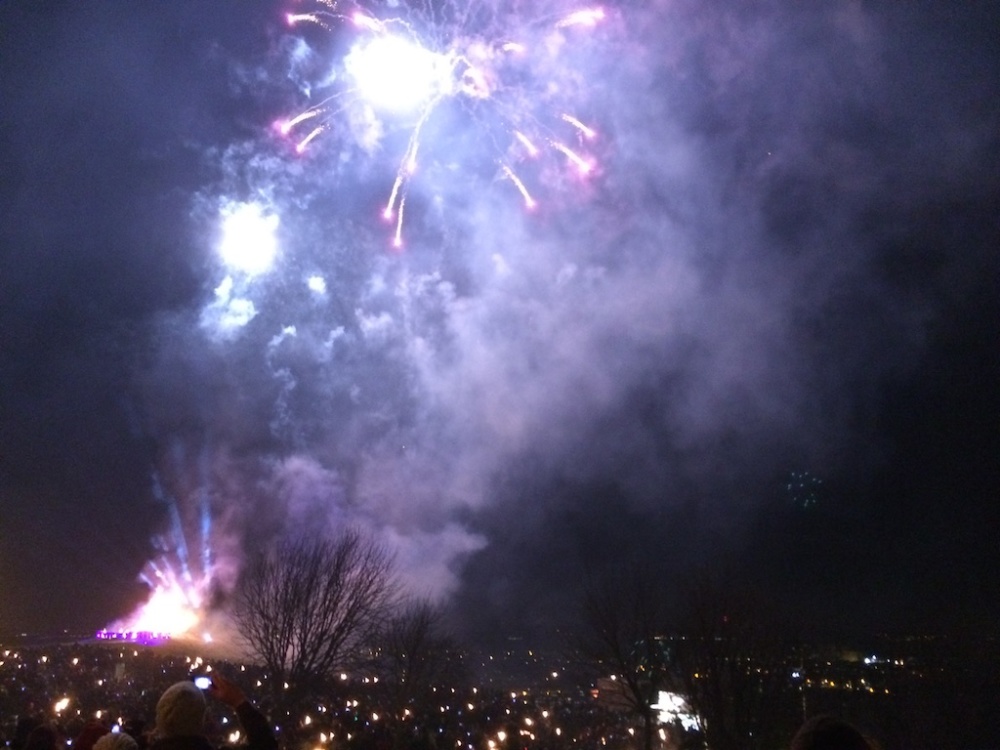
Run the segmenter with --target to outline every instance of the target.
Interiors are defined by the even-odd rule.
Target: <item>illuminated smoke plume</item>
[[[207,461],[227,465],[230,477],[202,471],[197,486],[181,498],[159,496],[170,509],[170,532],[156,541],[161,553],[141,575],[151,590],[150,600],[119,627],[191,632],[202,629],[205,613],[223,604],[233,580],[219,581],[209,518],[225,513],[245,546],[266,545],[283,534],[334,533],[346,526],[359,527],[386,541],[398,555],[401,578],[411,592],[440,597],[456,589],[461,560],[486,542],[459,518],[486,499],[489,476],[512,449],[508,425],[457,423],[454,398],[479,400],[475,378],[452,393],[439,392],[465,347],[484,309],[448,273],[420,261],[421,241],[413,241],[414,266],[384,255],[375,239],[379,223],[347,208],[342,195],[369,190],[358,183],[386,152],[396,163],[386,174],[382,216],[395,222],[394,245],[401,246],[404,208],[420,163],[428,166],[417,193],[423,209],[414,230],[432,227],[443,210],[461,243],[476,243],[474,212],[495,201],[502,215],[517,205],[496,181],[508,181],[528,209],[538,206],[528,183],[562,190],[594,172],[594,157],[583,150],[599,133],[569,110],[582,82],[571,46],[594,42],[587,31],[605,20],[603,9],[593,8],[527,18],[481,5],[443,10],[400,8],[390,14],[355,7],[347,16],[331,4],[287,17],[295,35],[306,21],[325,35],[350,34],[347,53],[325,61],[321,83],[302,83],[298,92],[323,98],[277,126],[281,136],[294,137],[299,154],[314,145],[305,161],[292,154],[268,154],[267,143],[236,144],[223,156],[224,184],[199,196],[194,216],[213,239],[219,270],[194,328],[186,314],[164,321],[160,362],[150,373],[151,400],[168,392],[181,406],[150,408],[149,430],[164,437],[198,424],[205,444],[220,446],[218,456],[205,449]],[[289,59],[294,81],[322,55],[298,38]],[[510,274],[502,254],[493,249],[476,284],[492,285]],[[177,509],[197,506],[200,514],[198,565]],[[471,186],[480,195],[472,205],[446,207],[446,194],[461,195]],[[238,568],[241,549],[226,552],[227,570]],[[316,201],[332,197],[337,210],[330,212]]]
[[[892,202],[905,193],[910,205],[936,205],[939,173],[980,169],[971,145],[964,166],[945,168],[938,143],[913,141],[912,104],[884,96],[898,81],[879,61],[885,50],[878,20],[857,3],[836,3],[818,10],[654,2],[634,11],[502,3],[298,7],[269,58],[232,62],[232,79],[254,104],[255,133],[206,151],[219,173],[193,197],[190,221],[206,260],[199,303],[160,316],[153,349],[138,369],[145,433],[158,445],[194,445],[211,471],[190,472],[186,491],[165,478],[186,525],[205,491],[213,520],[212,564],[190,574],[203,607],[222,607],[242,559],[286,536],[361,528],[392,545],[410,591],[458,599],[472,618],[502,612],[524,620],[567,608],[582,559],[598,568],[645,544],[672,570],[713,553],[761,495],[772,497],[791,466],[810,467],[816,476],[867,475],[880,455],[865,429],[881,388],[916,368],[933,305],[914,290],[900,288],[878,263],[912,219]],[[890,160],[880,145],[902,133],[906,146]],[[983,140],[955,119],[954,142]],[[388,252],[386,235],[402,240],[404,205],[406,253]],[[177,560],[172,573],[159,580],[188,582]],[[872,215],[897,219],[869,232]],[[950,111],[931,107],[919,117],[951,117]],[[389,233],[378,219],[387,209],[394,223]],[[538,8],[530,17],[503,8]],[[408,102],[393,87],[405,80]]]

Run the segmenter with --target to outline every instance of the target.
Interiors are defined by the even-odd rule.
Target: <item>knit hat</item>
[[[132,736],[124,732],[117,733],[108,733],[99,738],[93,746],[93,750],[138,750],[138,743]]]
[[[199,735],[203,733],[203,726],[206,709],[206,702],[201,690],[190,681],[183,681],[174,684],[165,691],[157,703],[156,712],[156,733],[163,737]]]

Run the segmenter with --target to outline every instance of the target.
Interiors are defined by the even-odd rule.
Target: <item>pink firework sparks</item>
[[[558,67],[552,65],[553,52],[566,42],[576,47],[578,30],[592,28],[606,18],[602,7],[582,8],[561,16],[525,21],[515,15],[502,18],[495,12],[471,6],[451,13],[437,13],[427,6],[402,6],[388,14],[384,6],[364,8],[357,4],[342,14],[333,0],[322,0],[310,11],[287,14],[289,25],[314,24],[329,29],[336,26],[356,32],[355,41],[330,77],[339,88],[330,96],[282,122],[278,132],[291,139],[297,152],[304,153],[326,131],[357,138],[357,122],[375,123],[372,138],[379,138],[386,127],[411,131],[381,214],[386,221],[394,221],[393,246],[400,247],[403,241],[403,217],[409,187],[418,170],[418,155],[429,121],[443,101],[455,101],[468,115],[468,122],[487,134],[477,142],[492,144],[497,174],[514,187],[529,210],[538,205],[527,185],[516,166],[524,158],[539,158],[543,149],[560,154],[582,176],[594,171],[594,158],[577,150],[598,136],[595,130],[571,113],[553,114],[546,106],[551,91],[561,91]],[[566,125],[575,132],[576,148],[567,145]],[[486,15],[493,19],[488,24],[468,21]],[[535,71],[534,49],[539,52],[539,66]],[[313,126],[302,136],[306,122]]]

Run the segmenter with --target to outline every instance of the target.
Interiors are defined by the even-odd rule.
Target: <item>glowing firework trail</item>
[[[316,24],[328,30],[329,30],[329,26],[325,22],[318,14],[314,13],[296,14],[290,13],[286,15],[287,24],[291,26],[304,22],[308,22]]]
[[[515,131],[514,135],[517,139],[525,148],[530,156],[534,157],[539,154],[539,149],[533,144],[529,138],[519,131]]]
[[[280,129],[283,135],[287,135],[297,125],[309,119],[311,119],[321,114],[322,110],[318,109],[312,109],[304,112],[294,118],[285,122],[280,124]]]
[[[594,26],[605,17],[603,9],[599,8],[582,9],[569,14],[556,23],[556,28],[563,28],[573,26]]]
[[[568,114],[563,114],[561,117],[562,120],[572,125],[580,131],[586,138],[590,139],[596,137],[596,132],[574,117]]]
[[[303,153],[311,141],[312,141],[324,132],[327,126],[318,126],[296,144],[296,151],[299,153]]]
[[[502,169],[504,173],[514,184],[524,199],[526,207],[529,209],[533,209],[536,205],[536,203],[521,180],[508,165],[503,165]]]
[[[399,203],[398,215],[393,243],[396,248],[402,248],[402,229],[405,204],[405,194]]]
[[[353,15],[352,20],[358,27],[366,29],[369,31],[379,33],[384,31],[385,29],[383,25],[375,19],[362,13],[358,12]]]
[[[551,144],[554,149],[562,153],[572,162],[576,165],[581,173],[587,174],[592,170],[593,165],[564,144],[552,140]]]
[[[392,219],[395,211],[397,215],[396,228],[393,245],[398,248],[402,246],[402,234],[403,218],[406,195],[405,189],[409,178],[416,170],[417,166],[416,158],[419,147],[421,130],[427,119],[433,111],[433,107],[428,107],[425,111],[411,134],[407,149],[399,168],[386,206],[382,215],[388,220]],[[399,198],[398,213],[395,209],[397,197]]]
[[[346,111],[362,112],[364,121],[387,115],[391,126],[410,128],[410,135],[381,215],[387,220],[395,219],[394,246],[402,245],[403,216],[409,183],[417,168],[417,156],[428,120],[444,100],[456,100],[494,148],[490,158],[500,173],[514,185],[529,209],[537,205],[523,179],[516,174],[512,161],[540,156],[539,142],[564,156],[583,175],[589,174],[595,165],[542,123],[545,119],[558,119],[572,127],[580,138],[591,141],[597,133],[572,114],[543,115],[541,110],[562,88],[548,59],[561,45],[565,29],[594,27],[606,17],[601,7],[583,8],[564,15],[550,16],[525,24],[512,14],[501,18],[493,6],[471,1],[460,10],[449,5],[445,11],[430,5],[411,7],[401,4],[395,15],[383,16],[353,4],[350,13],[339,12],[333,0],[323,0],[314,12],[290,13],[286,17],[290,25],[309,23],[328,28],[336,22],[361,33],[332,78],[348,86],[283,123],[279,131],[288,136],[309,120],[320,120],[295,146],[301,153],[325,131],[349,132],[347,120],[340,128],[334,119]],[[541,66],[535,69],[531,49],[541,50]],[[512,140],[523,149],[510,150]],[[328,106],[332,100],[341,100],[335,107]]]

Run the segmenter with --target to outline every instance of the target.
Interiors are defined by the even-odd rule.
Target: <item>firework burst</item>
[[[598,136],[595,129],[565,109],[569,80],[577,78],[571,66],[557,60],[567,48],[579,44],[588,30],[606,19],[601,7],[581,8],[524,21],[518,12],[477,3],[386,7],[371,7],[320,0],[311,11],[287,14],[289,26],[316,25],[332,33],[341,29],[353,36],[349,51],[333,64],[329,95],[278,124],[279,132],[290,140],[299,154],[306,152],[323,133],[349,130],[348,120],[361,114],[361,120],[408,132],[381,216],[394,225],[393,245],[401,247],[408,189],[420,166],[419,155],[428,136],[447,149],[456,134],[443,126],[429,136],[429,125],[445,102],[454,102],[466,116],[461,121],[479,130],[495,178],[508,181],[529,210],[537,206],[531,181],[520,171],[524,164],[550,154],[570,173],[585,179],[597,166],[587,144]]]
[[[169,530],[152,539],[158,554],[145,565],[138,578],[150,589],[148,599],[129,616],[108,626],[103,632],[105,637],[141,634],[163,637],[196,637],[206,641],[212,638],[204,626],[212,589],[216,582],[217,563],[211,545],[213,534],[212,521],[207,492],[198,492],[197,512],[187,524],[183,520],[176,499],[164,491],[158,474],[153,474],[153,495],[168,511],[170,521]],[[197,526],[193,535],[184,529],[192,525]],[[190,539],[197,540],[192,549]]]

